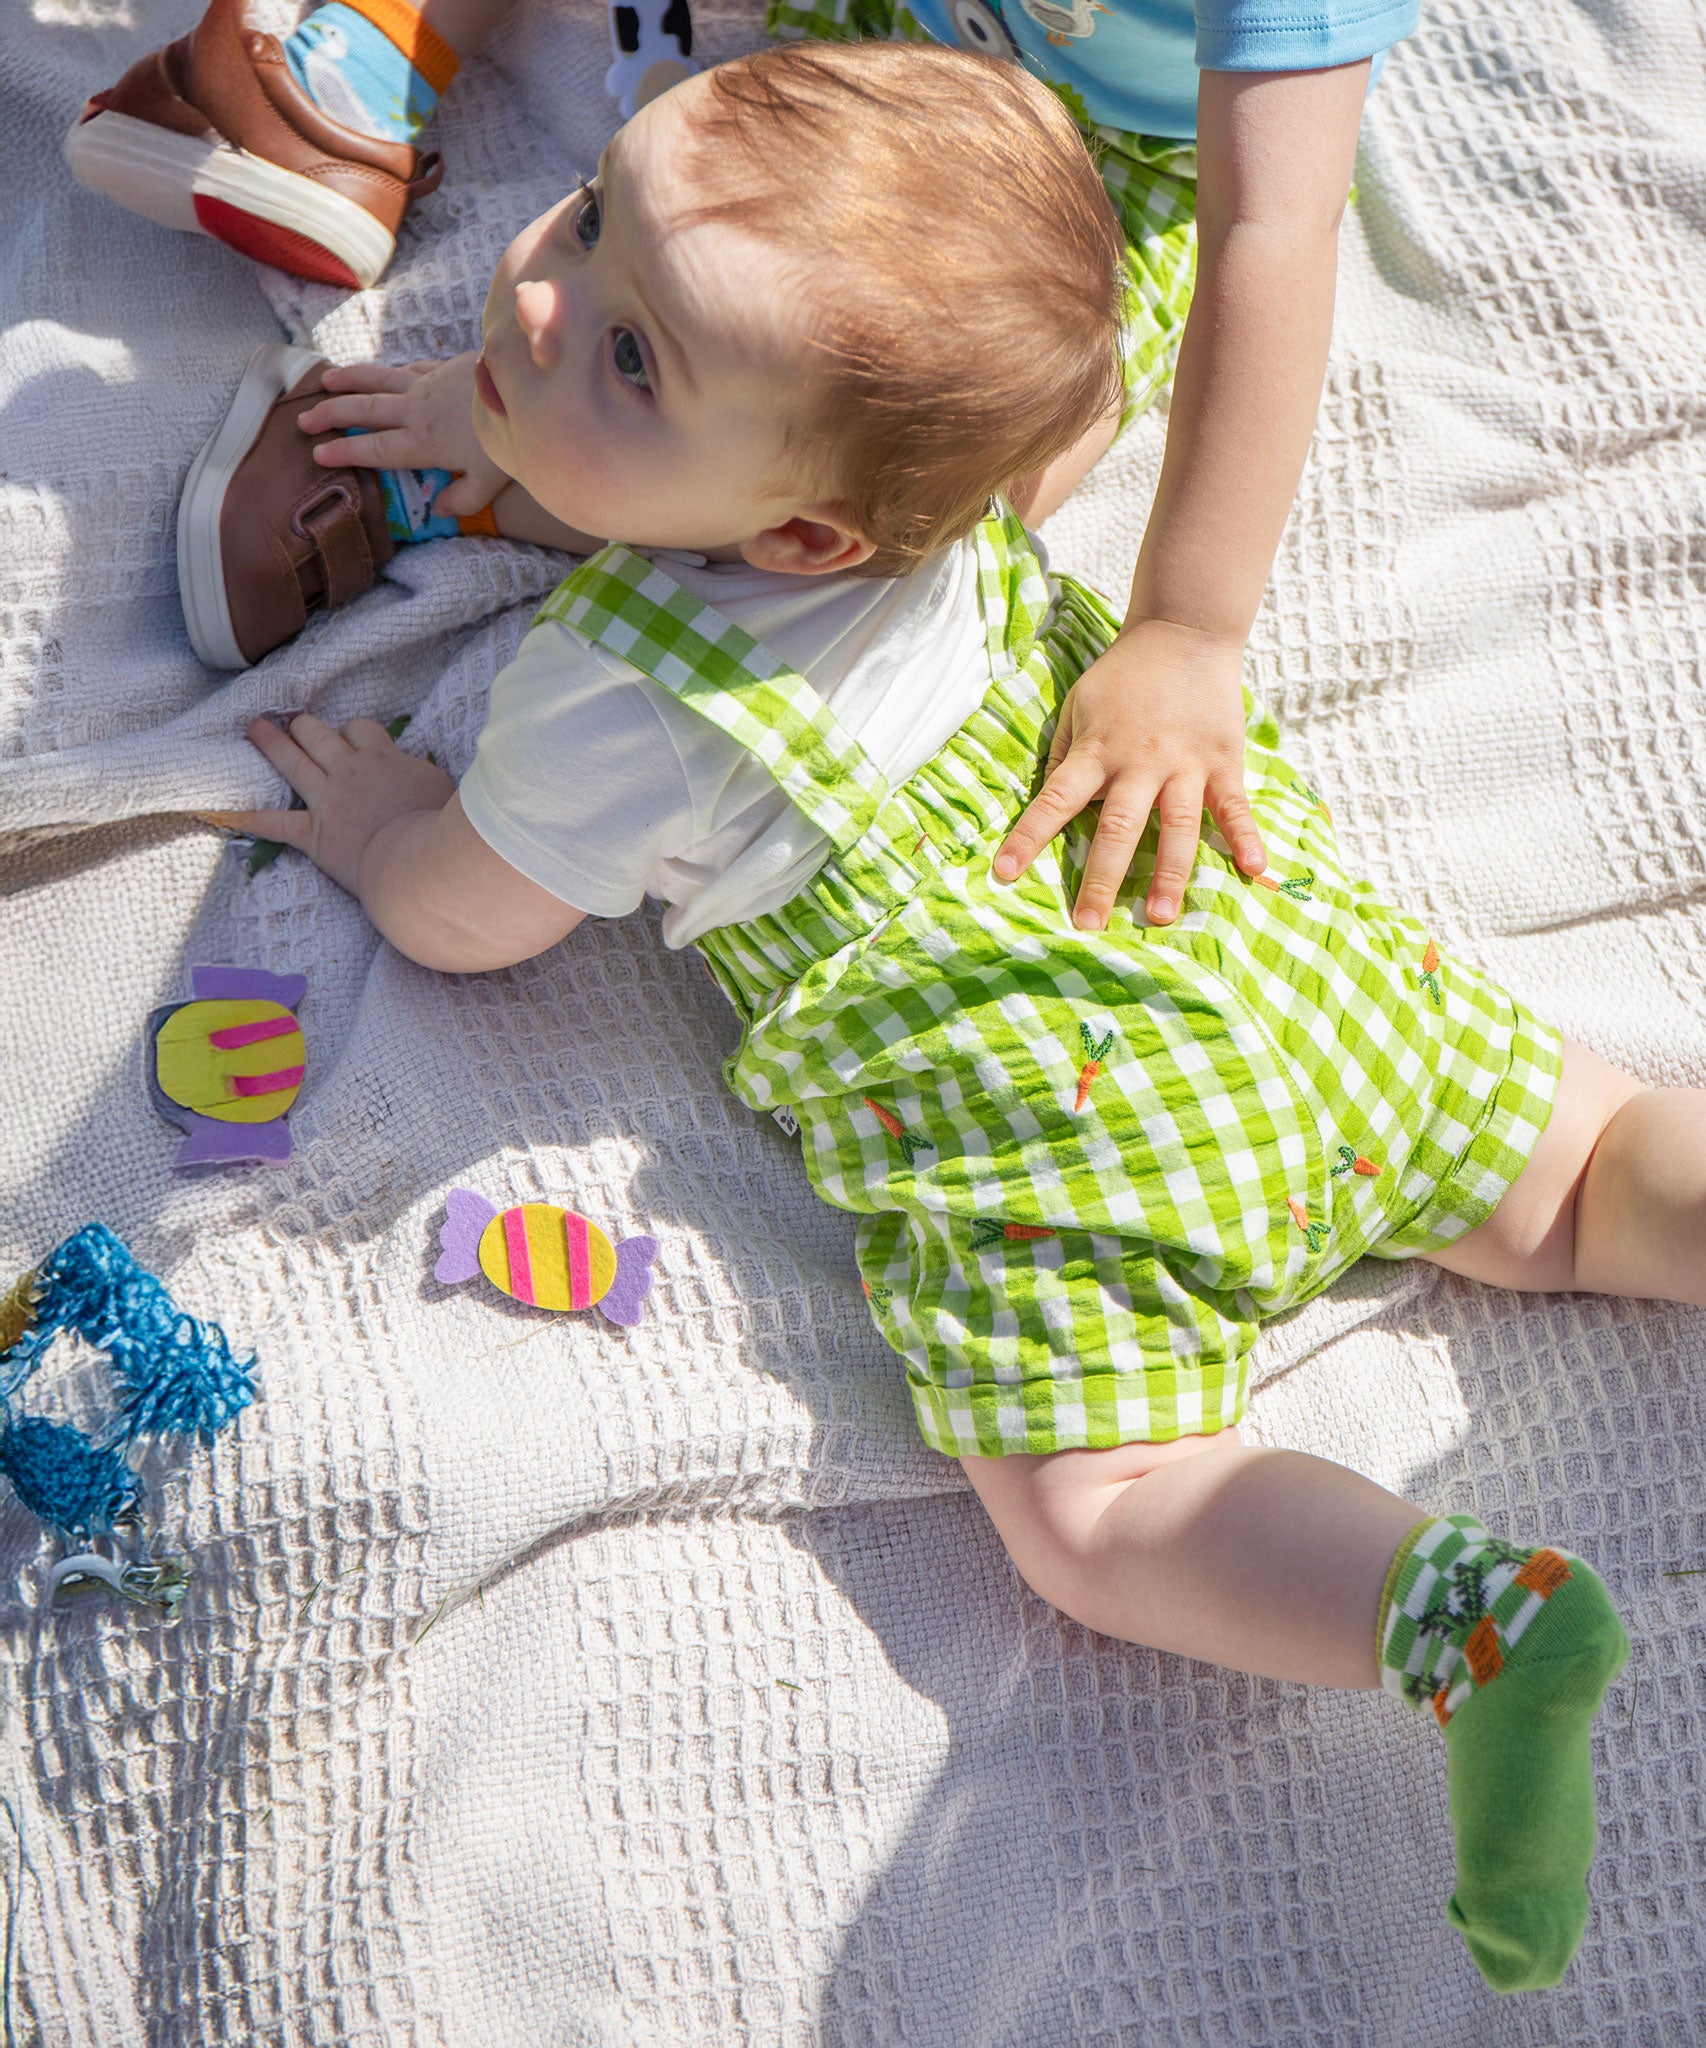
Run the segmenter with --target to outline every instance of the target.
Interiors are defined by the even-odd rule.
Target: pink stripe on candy
[[[530,1256],[527,1242],[525,1217],[522,1207],[513,1207],[506,1212],[503,1219],[509,1262],[510,1293],[515,1298],[529,1304],[535,1303]]]
[[[570,1304],[574,1309],[586,1306],[590,1298],[591,1290],[589,1227],[585,1219],[571,1212],[565,1212],[565,1232],[569,1271]]]
[[[226,1027],[209,1033],[209,1044],[217,1050],[237,1050],[252,1044],[295,1033],[300,1028],[293,1017],[279,1017]]]
[[[305,1076],[305,1066],[300,1066],[276,1071],[271,1074],[233,1077],[231,1085],[237,1095],[245,1097],[264,1095],[300,1086]]]

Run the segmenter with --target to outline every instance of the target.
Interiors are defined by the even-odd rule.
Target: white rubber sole
[[[220,537],[221,519],[227,488],[275,402],[323,358],[314,351],[269,341],[254,352],[223,421],[197,455],[189,471],[179,505],[177,524],[177,561],[180,598],[188,635],[198,657],[209,667],[241,670],[252,665],[236,641],[226,593]]]
[[[106,110],[73,126],[64,143],[65,162],[80,183],[161,226],[224,240],[197,213],[198,198],[310,242],[333,257],[365,288],[375,282],[391,261],[396,239],[366,209],[310,180],[224,143],[199,140],[130,116]]]

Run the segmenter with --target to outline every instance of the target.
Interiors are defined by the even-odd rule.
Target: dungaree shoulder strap
[[[845,857],[881,823],[896,828],[877,837],[868,862],[894,886],[895,834],[905,831],[882,773],[810,684],[746,632],[632,549],[612,544],[571,573],[540,609],[537,620],[552,619],[622,658],[720,729],[761,763],[788,799]]]

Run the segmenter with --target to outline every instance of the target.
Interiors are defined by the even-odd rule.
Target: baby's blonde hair
[[[1117,218],[1078,130],[1054,94],[1014,63],[917,43],[775,47],[717,67],[694,123],[694,218],[727,222],[788,253],[812,299],[807,321],[814,356],[806,412],[789,441],[816,494],[832,499],[875,550],[863,573],[894,576],[973,530],[990,501],[1059,456],[1119,402],[1118,339],[1124,241]]]

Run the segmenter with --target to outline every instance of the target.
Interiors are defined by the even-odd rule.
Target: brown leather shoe
[[[311,611],[339,607],[368,589],[396,549],[386,524],[382,485],[373,469],[321,467],[311,459],[314,447],[343,437],[337,430],[311,437],[300,432],[297,418],[323,394],[324,357],[281,343],[267,343],[253,355],[227,415],[191,466],[179,507],[177,537],[180,596],[189,635],[199,657],[211,667],[246,668],[300,632]]]
[[[246,27],[242,0],[214,0],[190,34],[138,61],[115,86],[90,98],[65,141],[65,159],[79,181],[160,225],[209,235],[253,258],[317,281],[357,288],[373,284],[392,258],[396,231],[410,200],[437,187],[443,168],[438,154],[360,134],[329,120],[295,82],[277,37]]]

